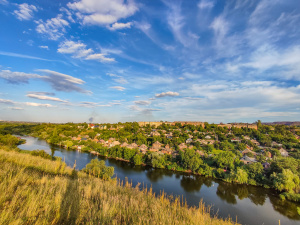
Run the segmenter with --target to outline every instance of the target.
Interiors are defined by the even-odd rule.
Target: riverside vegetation
[[[71,149],[89,152],[130,162],[136,165],[147,164],[155,168],[165,168],[170,170],[183,171],[216,178],[229,182],[256,185],[277,189],[281,193],[280,198],[300,202],[300,196],[299,178],[300,172],[300,145],[299,141],[300,128],[295,126],[275,125],[263,125],[258,121],[258,130],[246,128],[233,128],[222,127],[212,124],[205,123],[205,127],[199,126],[175,124],[176,125],[163,124],[158,127],[141,127],[136,123],[127,123],[94,125],[85,123],[81,124],[2,124],[0,131],[4,136],[14,133],[30,135],[41,138],[52,144]]]
[[[210,215],[208,207],[207,209],[201,201],[198,207],[189,207],[179,198],[175,198],[171,196],[167,196],[163,193],[159,196],[155,196],[151,189],[134,187],[129,183],[121,184],[116,180],[110,178],[113,173],[113,168],[106,167],[102,161],[94,160],[82,171],[77,171],[69,167],[58,158],[50,159],[48,154],[42,151],[37,151],[31,154],[24,154],[29,152],[21,151],[13,146],[18,141],[12,137],[8,146],[0,145],[0,224],[218,224],[223,225],[236,224],[229,219],[224,220]]]

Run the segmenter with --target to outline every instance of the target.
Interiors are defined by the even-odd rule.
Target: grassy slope
[[[230,222],[211,217],[202,203],[199,208],[188,208],[180,204],[178,199],[172,202],[163,195],[155,198],[151,191],[147,190],[140,191],[138,188],[133,188],[128,184],[122,186],[116,182],[108,181],[103,181],[97,178],[91,177],[81,172],[75,172],[63,163],[58,161],[52,161],[26,154],[22,154],[14,151],[8,151],[0,150],[0,224],[110,224],[223,224],[234,224]]]

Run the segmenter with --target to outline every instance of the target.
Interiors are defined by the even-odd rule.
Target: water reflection
[[[146,171],[146,175],[148,179],[152,182],[157,182],[162,179],[166,176],[168,177],[172,177],[173,176],[173,172],[168,170],[158,169],[148,168]]]

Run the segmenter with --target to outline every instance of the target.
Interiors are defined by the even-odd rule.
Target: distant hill
[[[300,121],[292,121],[294,122],[290,121],[280,121],[278,122],[264,122],[261,124],[268,125],[283,125],[296,126],[300,126]]]

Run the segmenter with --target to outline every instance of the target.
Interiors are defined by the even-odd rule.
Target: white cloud
[[[33,98],[41,100],[47,100],[61,102],[67,103],[68,101],[63,100],[58,98],[45,95],[33,94],[27,94],[26,96],[30,98]]]
[[[121,77],[113,79],[115,82],[122,84],[127,84],[128,82],[125,78]]]
[[[113,58],[108,58],[105,53],[94,53],[94,49],[93,51],[90,47],[89,50],[85,44],[79,41],[77,42],[66,40],[60,44],[58,49],[57,52],[64,54],[71,54],[73,58],[82,58],[86,60],[94,60],[102,62],[113,62],[116,60]]]
[[[223,42],[226,35],[229,29],[229,25],[227,21],[221,16],[217,16],[213,21],[210,26],[214,31],[215,34],[216,44],[220,46],[221,45],[223,45]]]
[[[92,51],[94,50],[85,48],[87,47],[84,43],[71,41],[66,40],[60,44],[58,49],[57,52],[64,54],[70,54],[75,58],[80,58],[85,57],[92,53],[94,52]]]
[[[15,104],[15,102],[11,100],[5,99],[0,99],[0,104],[6,104],[11,105]]]
[[[138,9],[134,1],[132,0],[125,1],[123,0],[82,0],[72,3],[68,3],[68,7],[73,10],[77,12],[77,17],[81,20],[83,25],[98,25],[102,26],[105,25],[109,25],[115,23],[120,19],[124,19],[133,15]]]
[[[24,4],[19,4],[18,7],[19,9],[14,11],[15,16],[16,14],[17,19],[22,20],[20,21],[25,20],[29,20],[34,17],[33,16],[34,12],[37,12],[38,10],[36,6],[27,4],[28,3],[22,3]]]
[[[35,22],[39,25],[37,25],[36,30],[38,33],[46,35],[51,40],[56,40],[62,36],[63,36],[66,31],[65,27],[69,26],[69,22],[62,18],[62,14],[58,14],[57,17],[50,19],[48,19],[45,23],[43,20],[39,20]]]
[[[89,60],[96,60],[102,62],[114,62],[115,60],[116,59],[112,58],[105,57],[105,54],[104,54],[96,53],[98,54],[93,54],[89,55],[84,59]]]
[[[24,110],[24,108],[18,107],[9,107],[9,109],[14,110]]]
[[[69,92],[74,91],[84,93],[91,94],[91,92],[83,89],[79,86],[85,83],[84,81],[78,78],[73,77],[69,75],[63,74],[58,72],[45,69],[39,69],[41,70],[36,70],[43,73],[47,75],[45,76],[40,76],[42,75],[20,72],[13,72],[9,70],[4,70],[0,71],[0,78],[4,79],[10,83],[18,84],[23,83],[28,83],[29,79],[39,79],[51,84],[50,85],[56,90],[59,91]]]
[[[29,79],[41,78],[42,76],[35,74],[20,72],[13,72],[9,70],[4,70],[0,71],[0,78],[2,78],[9,82],[10,83],[28,83]]]
[[[138,101],[134,101],[135,104],[138,105],[149,105],[152,103],[150,101],[142,100]]]
[[[0,4],[5,5],[6,5],[10,3],[6,0],[0,0]]]
[[[51,107],[56,107],[50,104],[44,104],[31,102],[27,102],[23,104],[27,105],[25,106],[41,107],[48,107],[46,108]]]
[[[261,71],[278,68],[282,67],[282,71],[278,75],[280,79],[291,79],[300,80],[300,46],[293,46],[289,48],[280,51],[273,47],[269,45],[263,45],[251,54],[250,61],[239,65],[241,66],[248,67],[255,69],[261,70]]]
[[[155,97],[159,98],[164,97],[170,96],[169,97],[179,96],[179,93],[178,92],[174,92],[168,91],[169,92],[164,92],[157,94],[155,94]]]
[[[118,22],[115,23],[111,26],[108,28],[111,30],[116,30],[128,28],[131,28],[132,23],[131,22],[123,23],[116,23]]]
[[[92,102],[80,102],[79,105],[81,107],[93,108],[96,107],[111,107],[111,104],[102,105],[98,103]]]
[[[209,9],[214,7],[215,3],[214,1],[210,0],[201,0],[198,4],[197,6],[201,9]]]
[[[45,49],[49,50],[49,47],[47,46],[39,46],[39,48]]]
[[[119,91],[124,91],[126,88],[119,86],[114,86],[109,88],[115,89]]]
[[[42,76],[42,78],[41,79],[49,83],[50,83],[53,88],[54,89],[58,91],[70,92],[74,91],[84,93],[90,94],[92,92],[83,89],[80,87],[78,86],[85,83],[84,81],[78,78],[73,77],[69,75],[63,74],[58,72],[45,69],[43,69],[37,70],[46,74],[46,76]]]
[[[50,60],[38,57],[27,55],[15,53],[10,52],[6,52],[0,51],[0,55],[8,56],[13,57],[24,58],[28,59],[32,59],[46,61],[56,61],[54,60]]]

